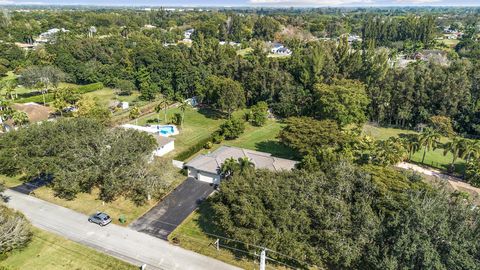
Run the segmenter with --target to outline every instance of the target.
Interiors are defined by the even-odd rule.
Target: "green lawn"
[[[84,95],[93,97],[98,99],[100,103],[104,106],[110,106],[113,101],[117,100],[123,102],[127,102],[131,103],[138,102],[138,98],[141,94],[137,91],[133,92],[130,96],[125,96],[117,95],[116,90],[109,88],[103,88],[103,89],[91,92],[84,94]]]
[[[175,136],[175,150],[171,152],[168,156],[173,156],[185,150],[199,141],[209,137],[225,120],[225,119],[219,117],[213,110],[205,109],[188,108],[185,112],[184,122],[183,127],[179,127],[180,130],[179,135]],[[158,115],[154,113],[129,122],[132,124],[145,125],[148,123],[154,124],[158,123]],[[170,121],[175,113],[182,113],[178,108],[167,109],[167,123]],[[161,124],[165,124],[163,109],[159,116]]]
[[[225,119],[220,117],[216,112],[210,109],[202,109],[188,108],[185,113],[185,121],[183,125],[180,129],[180,134],[175,137],[175,149],[167,156],[172,157],[198,142],[209,137],[212,133],[218,129]],[[269,119],[265,125],[261,127],[255,127],[245,122],[246,127],[245,132],[238,138],[234,140],[225,140],[221,145],[226,145],[250,149],[270,153],[278,157],[293,158],[292,151],[278,142],[277,136],[283,125],[278,120]],[[149,123],[154,124],[158,123],[156,112],[140,118],[136,121],[134,120],[130,122],[132,124],[145,125]],[[178,108],[172,108],[167,110],[167,120],[171,119],[175,113],[182,113]],[[234,117],[242,117],[246,110],[240,110],[234,113]],[[165,124],[163,111],[159,115],[161,124]],[[215,144],[213,149],[200,151],[203,153],[214,150],[220,146]]]
[[[391,137],[395,137],[401,134],[413,134],[418,132],[409,130],[405,130],[393,128],[376,127],[369,124],[365,125],[363,130],[364,134],[371,136],[374,138],[383,140]],[[447,170],[452,161],[452,157],[451,153],[447,153],[447,155],[443,155],[444,150],[440,148],[433,151],[428,151],[425,156],[424,164],[429,166],[435,168],[442,170]],[[455,164],[455,171],[460,174],[462,174],[464,169],[465,161],[459,158]],[[417,163],[421,163],[423,155],[423,148],[412,156],[412,161]],[[441,143],[445,143],[449,141],[449,139],[443,136],[440,141]]]
[[[13,252],[10,256],[0,262],[0,268],[5,267],[9,270],[11,269],[26,270],[94,270],[113,269],[120,270],[135,269],[139,268],[104,254],[96,251],[92,249],[51,233],[37,229],[33,229],[34,237],[27,247],[22,250]]]

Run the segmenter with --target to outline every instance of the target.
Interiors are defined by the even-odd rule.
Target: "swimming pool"
[[[158,133],[159,135],[166,136],[176,135],[179,133],[177,128],[173,125],[152,125],[151,128],[155,130],[155,133]]]

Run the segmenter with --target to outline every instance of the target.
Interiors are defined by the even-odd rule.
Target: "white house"
[[[70,31],[64,28],[59,29],[57,28],[52,28],[45,32],[41,33],[35,41],[38,43],[47,43],[51,41],[54,37],[57,34],[61,32],[64,33],[68,32]]]
[[[189,29],[185,31],[184,32],[184,39],[188,39],[187,40],[191,39],[191,37],[195,30],[193,29]]]
[[[271,43],[271,47],[270,52],[277,55],[291,55],[292,53],[293,52],[282,44],[280,43]]]
[[[156,156],[160,157],[174,150],[174,139],[172,138],[162,136],[158,135],[155,135],[155,138],[157,142],[158,146],[156,150],[155,149],[153,155]]]
[[[221,179],[220,170],[221,166],[226,159],[232,158],[237,159],[246,157],[254,164],[255,168],[273,170],[271,171],[292,170],[298,162],[295,161],[274,157],[267,153],[229,146],[222,146],[211,153],[198,156],[185,164],[188,171],[188,176],[197,179],[197,180],[207,182],[213,184],[219,184]]]

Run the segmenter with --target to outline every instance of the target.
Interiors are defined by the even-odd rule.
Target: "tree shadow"
[[[257,259],[252,256],[237,250],[245,250],[246,247],[236,241],[227,240],[228,238],[224,232],[214,224],[213,220],[214,220],[213,214],[212,203],[207,199],[199,205],[198,211],[199,213],[198,224],[201,230],[214,240],[215,238],[219,239],[221,245],[230,247],[225,249],[229,250],[234,256],[236,260],[240,260],[247,259],[252,260]]]
[[[218,119],[224,119],[228,117],[228,115],[227,114],[217,110],[207,107],[202,107],[198,109],[198,112],[208,118],[217,120]]]
[[[267,140],[269,141],[256,142],[255,146],[258,151],[265,152],[269,153],[276,157],[288,159],[299,160],[300,158],[296,151],[289,147],[277,141],[271,140]]]

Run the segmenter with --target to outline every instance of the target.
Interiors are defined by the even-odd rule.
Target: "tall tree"
[[[421,146],[423,149],[422,163],[424,163],[425,158],[427,150],[428,151],[435,150],[439,143],[440,135],[439,133],[438,133],[434,130],[430,128],[425,128],[419,137],[419,142]]]

